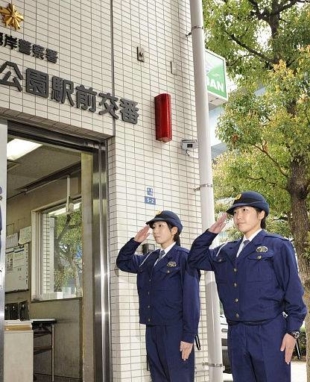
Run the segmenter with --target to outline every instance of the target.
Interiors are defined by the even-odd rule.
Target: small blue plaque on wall
[[[144,197],[144,201],[147,205],[148,204],[156,205],[156,198],[147,196]]]

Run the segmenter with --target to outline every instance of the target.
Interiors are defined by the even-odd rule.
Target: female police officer
[[[234,224],[243,235],[241,239],[227,243],[214,249],[208,249],[213,240],[226,224],[226,214],[222,215],[209,229],[195,240],[191,249],[188,262],[193,268],[214,271],[220,299],[222,303],[229,327],[228,334],[228,350],[234,382],[290,382],[290,363],[297,336],[306,314],[306,308],[302,299],[303,291],[298,274],[294,250],[289,240],[282,237],[265,231],[265,219],[269,212],[269,205],[261,194],[251,191],[247,191],[237,196],[227,213],[233,215]]]
[[[162,211],[151,220],[147,222],[145,227],[140,230],[133,239],[129,240],[121,249],[117,258],[117,266],[123,271],[137,273],[137,283],[139,298],[139,305],[140,323],[146,324],[146,349],[153,382],[194,382],[194,358],[193,343],[198,330],[199,314],[199,280],[197,271],[187,267],[188,250],[179,246],[179,235],[183,228],[179,217],[171,211]],[[148,236],[150,227],[152,228],[155,241],[161,246],[161,250],[156,250],[146,255],[136,255],[135,252],[138,247]]]

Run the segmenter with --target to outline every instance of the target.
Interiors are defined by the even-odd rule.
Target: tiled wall
[[[77,0],[72,1],[68,0],[17,0],[12,2],[20,14],[24,17],[19,30],[10,29],[0,22],[0,32],[4,41],[0,45],[0,67],[7,61],[16,64],[23,78],[19,81],[22,87],[22,92],[13,86],[0,85],[0,113],[11,118],[60,131],[76,134],[80,128],[84,128],[84,134],[94,137],[113,134],[113,119],[109,114],[99,115],[100,108],[98,104],[101,99],[97,94],[97,110],[93,112],[76,107],[76,89],[72,96],[75,105],[71,106],[67,98],[64,103],[55,101],[51,96],[51,85],[53,76],[74,82],[74,87],[82,85],[88,89],[92,88],[96,93],[113,91],[111,52],[110,2],[98,0],[87,1]],[[49,93],[47,98],[26,92],[26,69],[33,69],[49,75]],[[21,53],[19,47],[19,40],[25,40],[32,45],[39,45],[46,49],[55,50],[58,54],[57,63],[49,62],[44,54],[42,58],[37,58],[30,54]],[[15,39],[17,46],[12,49],[6,43],[6,35],[11,36]],[[10,1],[0,0],[0,6],[5,8],[9,5]],[[1,79],[7,71],[0,73]],[[15,69],[11,68],[11,73],[15,74]]]
[[[193,239],[200,233],[200,194],[194,190],[199,184],[197,151],[193,151],[189,157],[181,148],[181,139],[196,139],[193,64],[191,38],[185,36],[191,31],[189,2],[179,1],[127,1],[115,0],[113,4],[113,24],[115,75],[115,92],[138,102],[140,116],[138,124],[133,127],[119,121],[116,126],[116,135],[109,143],[109,181],[110,235],[112,310],[112,337],[113,375],[114,381],[150,381],[150,376],[146,368],[146,356],[144,336],[145,328],[139,324],[136,276],[114,269],[116,257],[119,249],[158,211],[165,209],[174,210],[180,217],[185,228],[181,235],[181,244],[189,249]],[[172,116],[173,140],[165,144],[155,140],[154,97],[162,93],[170,93],[172,102]],[[195,381],[208,381],[208,374],[202,364],[207,361],[206,329],[203,308],[203,316],[200,332],[203,350],[196,352],[197,377]],[[144,204],[144,197],[147,193],[147,187],[153,188],[156,205]],[[138,46],[145,51],[145,62],[138,62],[136,52]],[[177,74],[171,74],[171,60],[177,68]],[[202,299],[204,294],[204,281],[202,280]],[[151,237],[148,242],[155,243]]]

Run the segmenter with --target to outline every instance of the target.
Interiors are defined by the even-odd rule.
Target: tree
[[[82,272],[82,241],[81,237],[82,215],[81,209],[69,213],[58,215],[55,219],[55,224],[56,228],[54,242],[55,240],[55,247],[54,254],[55,258],[54,279],[54,291],[62,291],[65,286],[66,288],[71,281],[74,284],[76,297],[82,297],[82,288],[80,276]]]
[[[276,217],[277,222],[287,222],[297,253],[301,277],[305,290],[305,303],[310,307],[310,222],[309,218],[310,166],[310,13],[309,0],[302,1],[292,0],[204,0],[204,8],[207,48],[226,58],[228,73],[237,85],[237,90],[232,93],[219,122],[218,129],[218,137],[228,146],[228,151],[216,163],[214,182],[217,197],[232,197],[246,189],[252,189],[263,193],[267,198]],[[306,331],[310,333],[310,322],[308,317],[306,323]],[[307,374],[310,381],[309,359],[307,359]],[[310,356],[310,341],[308,341],[307,355]]]

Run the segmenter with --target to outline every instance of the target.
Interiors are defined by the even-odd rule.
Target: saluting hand
[[[207,230],[210,232],[217,234],[222,231],[222,230],[225,226],[226,225],[227,213],[223,213],[217,221],[211,225],[211,227]]]
[[[189,343],[181,341],[180,346],[180,350],[182,353],[182,358],[185,362],[188,359],[193,347],[193,343]]]
[[[293,352],[295,347],[296,341],[296,339],[292,336],[290,334],[286,333],[283,338],[280,350],[283,352],[284,350],[285,352],[285,361],[288,365],[291,361]]]
[[[150,233],[149,232],[150,227],[147,225],[139,231],[137,233],[134,238],[135,241],[138,242],[142,243],[145,239],[146,240]]]

